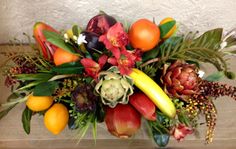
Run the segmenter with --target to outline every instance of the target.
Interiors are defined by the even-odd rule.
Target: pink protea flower
[[[178,124],[173,130],[172,134],[176,140],[181,141],[185,138],[186,135],[191,134],[193,133],[193,129],[186,126],[187,125],[182,124]]]
[[[198,72],[197,67],[193,64],[189,64],[184,61],[180,60],[178,60],[173,63],[167,68],[165,67],[164,69],[162,78],[165,90],[168,94],[175,97],[180,98],[183,100],[187,100],[189,96],[190,96],[197,93],[198,89],[199,79],[197,72]]]
[[[85,70],[85,71],[87,74],[88,75],[96,80],[98,76],[98,74],[101,70],[103,66],[104,66],[107,61],[107,58],[109,58],[105,55],[103,55],[99,58],[98,63],[93,60],[89,58],[84,58],[80,61],[83,66],[84,66]]]

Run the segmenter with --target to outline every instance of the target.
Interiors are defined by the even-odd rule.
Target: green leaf
[[[73,25],[72,29],[73,35],[77,36],[78,38],[79,34],[78,25]]]
[[[195,39],[194,40],[191,46],[192,47],[199,47],[211,49],[219,49],[220,45],[223,32],[223,29],[221,28],[215,28],[217,29],[210,30],[206,32],[197,38]]]
[[[166,40],[165,41],[165,42],[158,47],[158,51],[159,49],[161,56],[162,54],[162,58],[165,57],[167,57],[175,55],[177,53],[181,53],[178,51],[180,51],[182,47],[181,46],[181,45],[183,41],[183,37],[173,36],[175,37],[171,37]]]
[[[163,38],[173,27],[176,23],[176,21],[174,20],[172,21],[170,21],[166,23],[159,26],[161,35],[161,38]]]
[[[20,80],[26,80],[24,81],[28,80],[30,81],[37,80],[46,80],[46,81],[53,77],[55,75],[48,73],[37,73],[35,74],[21,74],[15,75],[16,78]]]
[[[233,55],[236,55],[236,50],[232,50],[234,51],[226,51],[225,53]]]
[[[23,96],[22,98],[18,98],[14,100],[6,102],[6,103],[1,104],[1,107],[9,107],[16,104],[24,102],[28,99],[28,96]]]
[[[11,111],[17,104],[18,103],[15,104],[10,106],[6,109],[5,109],[0,112],[0,120],[10,112],[8,111]]]
[[[93,138],[96,145],[97,133],[97,122],[96,117],[92,123],[93,126],[92,129]]]
[[[59,83],[55,81],[51,81],[47,82],[44,82],[39,84],[34,88],[33,93],[34,96],[51,96],[54,92],[57,87],[58,87]]]
[[[230,79],[235,79],[235,73],[230,71],[228,71],[224,73],[227,78]]]
[[[20,98],[23,98],[21,97],[23,96],[18,93],[14,92],[8,96],[7,101],[9,102],[14,101]]]
[[[212,74],[206,77],[207,78],[203,79],[211,82],[218,81],[225,76],[224,73],[225,72],[219,71],[217,72]]]
[[[162,115],[164,114],[159,114],[159,112],[157,112],[157,120],[155,121],[149,121],[150,129],[151,127],[152,137],[153,139],[157,145],[161,147],[165,147],[168,144],[170,136],[169,134],[169,130],[164,126],[161,124],[166,121],[165,120],[166,116]]]
[[[14,91],[17,92],[23,90],[25,90],[33,87],[43,82],[46,82],[41,80],[38,80],[34,81],[26,85],[21,87]]]
[[[180,122],[181,123],[185,124],[186,126],[190,126],[191,121],[188,117],[186,112],[182,109],[180,109],[180,112],[178,114],[178,119]]]
[[[157,68],[159,68],[162,64],[166,63],[167,60],[171,59],[173,59],[171,60],[176,59],[176,55],[183,53],[184,52],[182,52],[185,46],[185,44],[183,44],[183,42],[184,38],[181,36],[174,36],[169,38],[157,48],[159,52],[157,57],[161,58],[160,59],[157,63]]]
[[[144,62],[151,59],[156,58],[159,52],[159,49],[154,49],[150,51],[144,53],[142,57],[142,61]]]
[[[22,122],[24,130],[27,134],[30,134],[30,123],[32,115],[32,111],[27,107],[26,107],[22,114]]]
[[[93,80],[93,78],[89,77],[85,77],[87,78],[84,78],[86,83],[90,84]]]
[[[228,38],[226,38],[225,42],[226,40],[227,44],[226,48],[233,46],[235,46],[236,44],[236,35],[235,37],[236,33],[236,28],[234,28],[234,29],[228,32],[228,34],[227,32],[225,36]],[[226,36],[230,36],[228,37]]]
[[[45,30],[44,29],[43,33],[47,40],[49,42],[53,44],[58,47],[62,48],[62,49],[67,51],[73,54],[75,54],[79,56],[81,56],[77,53],[76,53],[73,47],[73,46],[68,43],[65,43],[64,39],[63,38],[60,34],[53,32]]]
[[[56,67],[54,67],[53,66],[52,71],[60,74],[82,74],[84,68],[81,63],[77,62],[70,62],[72,63],[67,63],[60,65]]]

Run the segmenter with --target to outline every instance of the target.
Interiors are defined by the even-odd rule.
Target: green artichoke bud
[[[122,76],[119,71],[117,67],[114,66],[112,67],[106,71],[100,72],[98,77],[99,81],[95,87],[95,92],[100,95],[101,99],[103,104],[107,105],[112,108],[113,108],[119,103],[123,104],[127,104],[129,100],[129,96],[133,94],[133,83],[132,79],[128,76],[124,75]]]

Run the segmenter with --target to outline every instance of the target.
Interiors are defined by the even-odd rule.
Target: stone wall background
[[[83,27],[93,15],[96,15],[101,9],[107,13],[116,17],[121,20],[128,20],[126,21],[131,22],[144,17],[152,20],[154,16],[157,22],[158,22],[165,17],[170,16],[175,18],[179,23],[187,25],[184,28],[195,31],[195,30],[204,31],[211,28],[222,27],[228,30],[236,26],[236,0],[160,0],[0,0],[0,43],[6,43],[15,37],[22,40],[22,33],[24,32],[32,36],[32,30],[33,24],[37,21],[44,21],[51,25],[57,29],[63,29],[71,27],[72,24],[77,24]]]

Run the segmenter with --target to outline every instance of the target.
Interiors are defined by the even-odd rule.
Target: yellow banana
[[[163,113],[172,118],[174,118],[176,114],[176,110],[174,105],[170,98],[166,95],[166,94],[151,78],[141,71],[135,68],[133,68],[131,74],[129,75],[133,80],[135,85],[147,95],[152,101]]]

